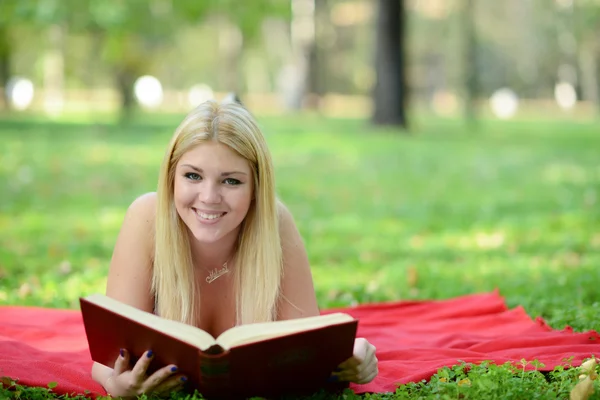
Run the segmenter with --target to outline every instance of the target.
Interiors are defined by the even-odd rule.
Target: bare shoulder
[[[107,295],[144,310],[151,311],[153,307],[153,300],[150,295],[154,246],[154,225],[156,213],[156,193],[146,193],[136,198],[128,208],[116,241],[110,265],[107,283]]]
[[[152,219],[152,223],[156,214],[157,197],[156,192],[149,192],[139,196],[133,200],[127,211],[133,213],[140,217],[144,216],[148,219]]]
[[[289,258],[286,260],[290,261],[290,257],[303,259],[305,257],[304,252],[304,244],[296,223],[294,216],[290,210],[282,201],[278,199],[277,204],[278,217],[280,238],[283,251],[283,256]],[[294,251],[294,249],[299,250],[299,252]],[[286,265],[290,265],[287,262]]]
[[[289,227],[290,224],[295,225],[294,219],[292,214],[286,205],[279,199],[277,199],[277,210],[279,221],[280,229],[285,227]]]
[[[292,213],[286,205],[279,199],[277,201],[277,205],[279,228],[281,244],[284,251],[284,257],[291,252],[285,250],[291,248],[289,247],[296,248],[300,247],[300,253],[304,253],[304,244],[296,223],[295,219]],[[295,257],[303,258],[303,255],[294,253]]]
[[[279,319],[290,319],[318,315],[319,311],[317,305],[313,282],[305,246],[292,214],[282,201],[278,201],[278,208],[279,222],[283,261],[283,275],[281,288],[282,298],[279,305]]]
[[[126,212],[121,230],[122,235],[127,235],[132,234],[136,236],[137,240],[148,246],[154,247],[154,239],[157,199],[156,192],[150,192],[141,195],[132,201]]]

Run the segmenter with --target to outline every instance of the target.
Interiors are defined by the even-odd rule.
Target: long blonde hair
[[[210,141],[217,141],[228,146],[247,160],[252,170],[254,181],[254,198],[241,227],[235,257],[234,286],[236,298],[236,324],[276,320],[276,306],[280,291],[280,282],[282,274],[282,256],[272,159],[264,138],[253,116],[242,106],[234,102],[218,103],[212,100],[202,104],[189,113],[175,131],[167,150],[160,170],[157,191],[157,205],[154,261],[152,287],[157,315],[193,325],[200,305],[195,280],[187,227],[177,213],[174,202],[174,183],[176,166],[182,155],[197,145]]]

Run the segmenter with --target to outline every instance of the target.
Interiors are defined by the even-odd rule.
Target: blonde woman
[[[160,172],[157,192],[143,195],[135,200],[128,209],[115,246],[107,282],[107,295],[143,310],[199,327],[216,336],[231,327],[240,324],[314,316],[319,314],[306,251],[293,219],[286,207],[276,199],[271,156],[260,130],[251,114],[238,103],[209,101],[194,109],[177,128],[167,149]],[[153,392],[164,393],[178,389],[188,378],[177,372],[177,365],[168,365],[148,376],[146,370],[154,355],[149,350],[130,368],[130,354],[124,349],[112,369],[95,363],[91,374],[111,395],[127,397]],[[360,338],[355,341],[354,355],[331,374],[331,378],[367,384],[378,372],[374,346]]]

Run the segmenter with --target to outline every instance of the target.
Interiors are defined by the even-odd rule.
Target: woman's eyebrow
[[[230,171],[228,172],[224,172],[220,174],[222,177],[237,174],[246,175],[248,174],[242,171]],[[188,167],[200,173],[204,173],[204,171],[200,168],[197,167],[190,164],[182,164],[183,167]]]

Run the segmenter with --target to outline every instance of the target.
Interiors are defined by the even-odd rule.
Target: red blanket
[[[569,328],[560,331],[552,330],[540,319],[532,320],[521,307],[509,310],[498,293],[494,292],[437,301],[405,301],[366,305],[341,309],[330,309],[322,312],[344,311],[359,319],[359,336],[368,338],[377,348],[380,370],[378,377],[368,385],[350,385],[357,393],[372,392],[393,392],[398,384],[428,379],[441,367],[458,364],[462,361],[473,362],[492,360],[499,364],[509,361],[517,362],[523,358],[529,361],[536,359],[546,366],[541,370],[550,370],[563,363],[565,358],[574,357],[570,363],[575,366],[593,355],[600,357],[600,335],[594,331],[575,333]],[[6,306],[0,308],[0,376],[9,376],[23,385],[46,387],[49,382],[57,382],[56,393],[77,393],[106,394],[101,387],[88,376],[92,362],[89,355],[81,316],[78,311]]]

